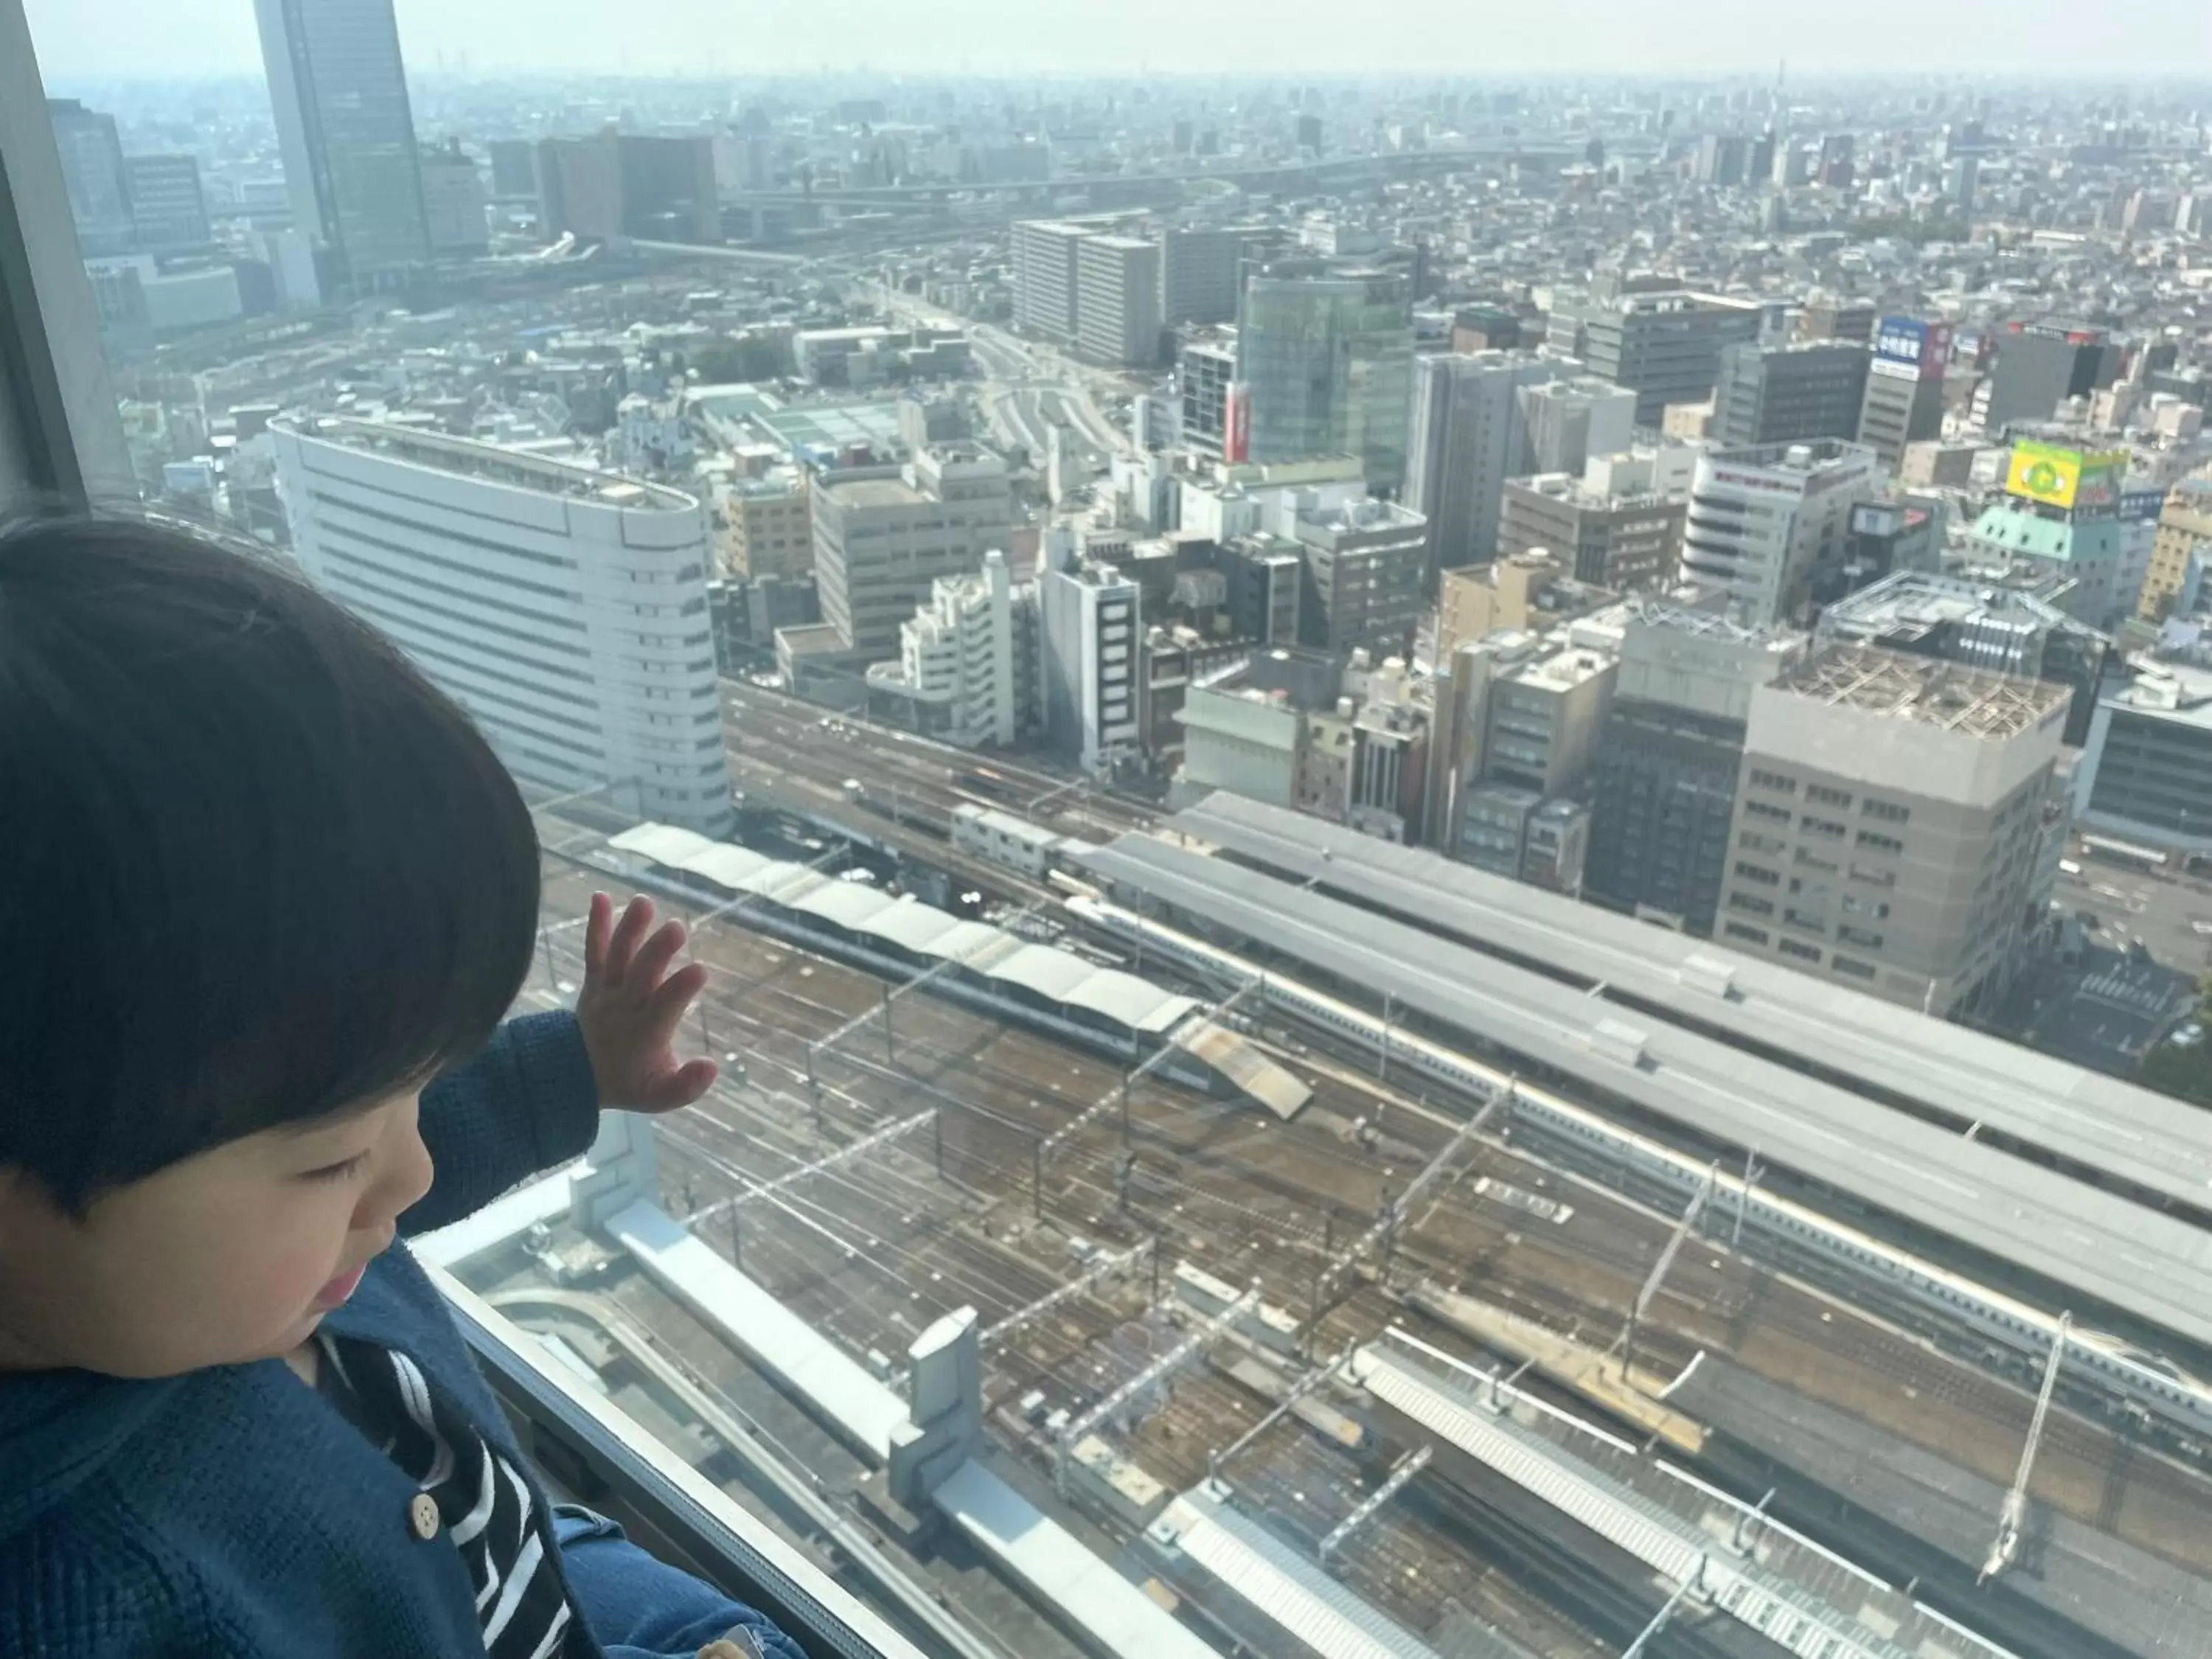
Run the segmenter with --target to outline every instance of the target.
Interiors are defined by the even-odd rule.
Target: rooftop
[[[889,507],[926,505],[930,498],[899,477],[836,480],[822,486],[819,491],[842,505],[856,507]]]
[[[275,429],[295,431],[302,438],[387,458],[444,473],[538,494],[585,501],[633,511],[696,513],[699,504],[694,496],[667,487],[483,442],[426,432],[418,428],[343,418],[302,419],[272,422]]]
[[[1822,634],[1918,640],[1946,625],[1993,616],[2069,632],[2090,633],[2087,626],[2032,592],[1999,587],[1927,572],[1897,571],[1826,607],[1819,621]]]
[[[1857,645],[1834,645],[1784,672],[1773,684],[1773,689],[1833,706],[1842,706],[1981,738],[2002,738],[2032,730],[2072,697],[2070,686],[1999,674],[1950,663]]]

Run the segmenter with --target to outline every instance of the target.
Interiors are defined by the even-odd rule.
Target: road
[[[2077,850],[2068,860],[2079,866],[2077,874],[2062,872],[2054,896],[2070,912],[2087,911],[2100,920],[2099,943],[2123,951],[2138,939],[2159,963],[2192,975],[2212,969],[2212,884],[2200,879],[2148,873],[2085,856]]]

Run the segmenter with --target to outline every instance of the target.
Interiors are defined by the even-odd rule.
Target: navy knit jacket
[[[443,1534],[422,1541],[408,1522],[413,1482],[276,1358],[145,1382],[73,1371],[0,1375],[0,1656],[66,1659],[168,1659],[219,1655],[253,1659],[479,1659],[485,1650],[460,1554]],[[436,1165],[433,1188],[401,1220],[402,1233],[426,1231],[464,1217],[518,1182],[586,1149],[599,1118],[593,1076],[573,1015],[556,1012],[510,1021],[478,1059],[438,1079],[422,1096],[420,1130]],[[325,1320],[325,1329],[406,1352],[518,1468],[528,1468],[440,1297],[404,1245],[396,1244],[372,1263],[351,1300]],[[568,1659],[625,1659],[634,1650],[603,1650],[579,1624],[571,1626]]]

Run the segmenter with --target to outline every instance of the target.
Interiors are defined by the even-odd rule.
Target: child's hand
[[[596,892],[591,899],[585,941],[586,969],[575,1011],[603,1105],[653,1113],[673,1110],[700,1099],[714,1082],[718,1069],[710,1059],[678,1063],[671,1045],[684,1015],[707,982],[707,969],[696,963],[669,971],[687,936],[682,921],[672,920],[654,932],[655,906],[642,895],[632,897],[617,924],[609,896]]]

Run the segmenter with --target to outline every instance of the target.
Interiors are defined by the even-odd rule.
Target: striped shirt
[[[557,1569],[557,1548],[550,1540],[550,1515],[541,1513],[521,1470],[490,1446],[407,1356],[370,1342],[319,1331],[320,1390],[435,1503],[442,1533],[459,1552],[477,1593],[476,1603],[488,1659],[559,1659],[572,1614]]]

